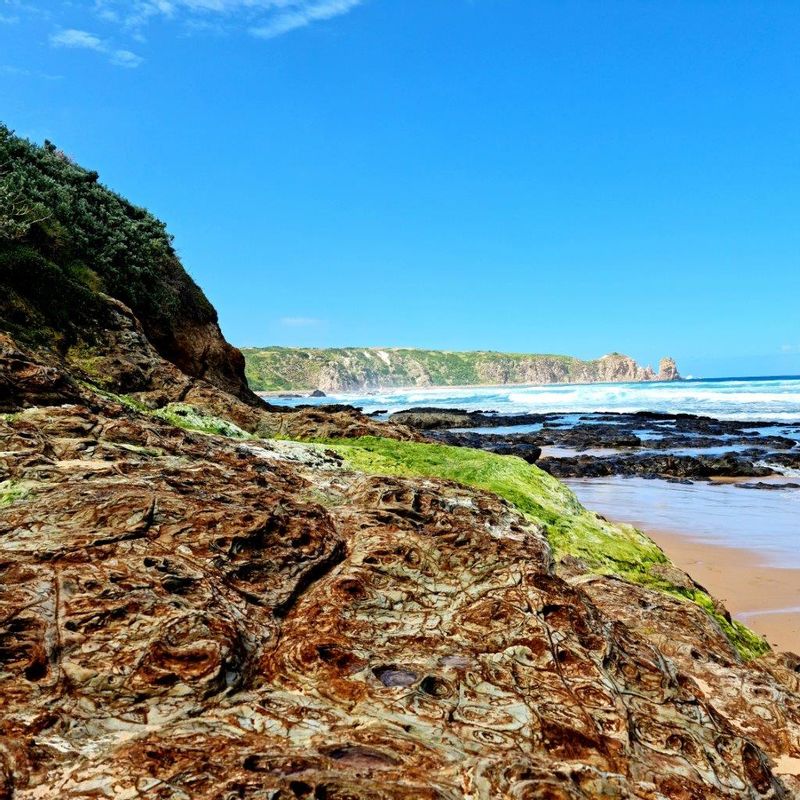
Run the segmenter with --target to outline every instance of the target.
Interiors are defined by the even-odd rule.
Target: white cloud
[[[320,0],[316,2],[307,2],[298,4],[293,9],[282,12],[267,21],[266,24],[251,28],[251,33],[262,38],[274,38],[290,31],[307,26],[314,22],[326,20],[345,14],[357,6],[361,4],[362,0]]]
[[[111,63],[117,66],[132,68],[138,67],[144,59],[129,50],[115,48],[107,41],[87,31],[71,28],[60,31],[50,37],[51,46],[91,50],[106,55]]]
[[[102,40],[98,37],[88,32],[76,29],[66,29],[50,37],[51,44],[57,46],[95,50],[99,52],[105,52],[105,46]]]
[[[786,353],[800,353],[800,345],[783,344],[781,348],[781,352]]]
[[[32,70],[11,65],[0,65],[0,74],[12,76],[40,78],[46,80],[61,80],[63,76],[46,73],[36,70]]]
[[[106,22],[118,22],[128,29],[140,28],[157,18],[179,22],[191,30],[218,30],[221,24],[230,29],[246,30],[254,35],[263,38],[272,38],[315,22],[328,20],[345,14],[362,4],[366,0],[137,0],[133,2],[118,0],[96,0],[96,14]]]
[[[145,41],[146,29],[157,22],[176,25],[187,35],[204,32],[217,34],[241,32],[263,39],[271,39],[315,23],[320,23],[345,15],[363,4],[368,0],[74,0],[63,4],[74,16],[82,6],[85,15],[81,18],[72,17],[72,21],[49,36],[52,47],[88,50],[101,54],[118,67],[135,68],[143,63],[143,58],[127,46],[118,46],[115,39],[128,44]],[[96,33],[83,27],[87,10],[100,32]],[[30,7],[50,19],[56,18],[52,11],[42,12],[38,3]],[[13,22],[14,18],[0,14],[0,24]],[[105,31],[116,28],[116,35],[107,35]],[[24,6],[15,3],[14,10]],[[67,20],[63,13],[58,15],[62,19]]]
[[[324,324],[323,320],[317,318],[300,316],[298,317],[284,317],[280,319],[280,324],[286,327],[298,328],[299,327],[315,327]]]
[[[110,58],[112,64],[123,67],[130,68],[136,68],[143,62],[143,58],[136,54],[128,50],[121,49],[113,51]]]

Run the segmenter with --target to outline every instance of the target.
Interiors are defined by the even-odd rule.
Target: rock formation
[[[285,348],[245,349],[246,371],[251,387],[261,391],[317,388],[329,392],[353,392],[403,386],[421,386],[622,382],[631,382],[679,379],[677,369],[671,359],[663,359],[661,372],[657,374],[648,366],[643,367],[627,356],[613,353],[591,362],[564,356],[508,354],[492,352],[451,352],[389,348],[385,349],[344,348],[324,350]]]
[[[659,366],[658,381],[675,381],[681,379],[675,360],[669,357],[661,359]]]
[[[788,800],[800,793],[800,658],[771,652],[637,531],[612,525],[586,511],[557,480],[515,458],[423,442],[408,427],[372,421],[345,407],[281,412],[256,403],[234,379],[239,366],[216,362],[227,348],[221,338],[199,360],[178,358],[127,302],[100,293],[86,306],[60,315],[17,270],[0,337],[0,780],[1,800],[108,800],[467,799],[589,800],[594,798]],[[3,269],[24,258],[14,226],[4,225]],[[31,253],[40,234],[35,221],[24,233]],[[326,441],[318,444],[266,439],[268,434]],[[20,329],[23,318],[48,323],[42,331]],[[76,290],[62,273],[62,290]]]
[[[186,431],[91,392],[78,397],[62,371],[30,362],[16,369],[29,393],[15,414],[0,421],[2,484],[0,630],[0,796],[7,798],[444,798],[792,798],[800,791],[794,759],[800,754],[800,660],[784,654],[744,662],[714,620],[694,603],[589,570],[578,559],[556,559],[544,529],[495,496],[445,480],[370,476],[349,469],[323,448],[259,440],[238,441]],[[677,570],[664,566],[669,581],[693,584]]]

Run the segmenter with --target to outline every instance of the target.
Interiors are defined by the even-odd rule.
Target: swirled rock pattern
[[[0,421],[0,698],[0,798],[249,798],[526,798],[584,800],[591,798],[793,798],[800,790],[791,765],[800,754],[799,661],[786,654],[743,664],[714,622],[697,606],[609,577],[591,575],[575,559],[556,564],[545,534],[498,497],[440,480],[369,477],[348,471],[325,448],[259,440],[237,441],[185,431],[96,396],[90,405],[64,396],[65,405],[28,408]],[[57,372],[37,376],[38,390],[59,394]]]

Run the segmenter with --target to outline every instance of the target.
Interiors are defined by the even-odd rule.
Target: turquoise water
[[[484,387],[387,390],[369,394],[342,394],[318,400],[303,399],[270,401],[296,405],[303,403],[347,403],[362,407],[367,413],[379,410],[393,412],[413,406],[453,407],[506,413],[560,413],[568,424],[577,422],[581,414],[604,411],[633,412],[642,410],[705,415],[718,418],[790,423],[780,434],[800,436],[800,376],[785,377],[696,380],[667,383],[642,383]],[[703,482],[680,484],[657,480],[614,477],[610,478],[567,481],[586,506],[610,518],[627,521],[646,529],[671,531],[708,543],[749,548],[761,563],[800,569],[800,490],[764,491]],[[488,429],[484,432],[497,434],[539,431],[540,424]],[[703,452],[736,450],[742,447],[725,446]],[[759,432],[768,434],[776,432],[768,427]],[[550,455],[571,454],[564,450]]]
[[[472,410],[493,410],[504,413],[591,412],[602,411],[633,412],[643,410],[704,415],[724,419],[800,422],[800,376],[789,377],[694,380],[666,383],[620,383],[577,385],[546,385],[455,388],[451,387],[392,389],[372,393],[338,394],[319,400],[305,398],[297,400],[269,398],[273,402],[289,405],[305,403],[347,403],[362,407],[367,413],[378,410],[396,411],[413,406],[457,407]]]

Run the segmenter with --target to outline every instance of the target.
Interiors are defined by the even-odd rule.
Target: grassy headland
[[[462,352],[396,348],[349,348],[311,349],[268,347],[244,349],[248,382],[254,391],[309,390],[318,388],[328,391],[352,391],[403,386],[441,386],[528,383],[572,383],[626,380],[654,380],[659,376],[650,368],[641,366],[626,356],[615,353],[593,360],[583,360],[566,355],[510,353],[487,351]]]

